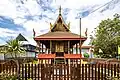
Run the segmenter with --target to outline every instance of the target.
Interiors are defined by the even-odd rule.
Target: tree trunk
[[[17,70],[16,74],[18,79],[20,78],[20,72],[19,74],[20,69],[19,71],[20,67],[20,65],[18,60],[17,59],[13,59],[11,60],[15,62],[17,67]]]

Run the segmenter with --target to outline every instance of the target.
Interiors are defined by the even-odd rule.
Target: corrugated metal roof
[[[22,36],[25,40],[26,41],[22,40],[23,41],[20,40],[21,43],[25,45],[31,44],[30,45],[36,46],[37,44],[33,38],[31,38],[31,39],[26,36],[25,36],[21,34]]]

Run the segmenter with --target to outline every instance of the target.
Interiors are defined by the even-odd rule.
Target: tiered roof
[[[38,36],[33,39],[38,40],[83,40],[83,41],[87,39],[88,38],[81,36],[80,38],[80,35],[76,34],[70,32],[70,23],[67,24],[69,25],[66,24],[62,16],[61,11],[61,6],[59,9],[59,14],[57,19],[53,25],[50,23],[50,31],[48,33]]]

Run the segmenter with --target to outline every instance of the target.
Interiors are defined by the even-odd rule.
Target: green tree
[[[11,40],[7,41],[7,44],[2,46],[0,49],[0,53],[5,53],[3,54],[11,56],[11,59],[10,60],[14,61],[16,63],[17,67],[17,75],[20,75],[18,74],[19,70],[19,60],[17,58],[21,56],[19,55],[25,53],[25,50],[21,47],[22,45],[22,43],[19,43],[21,42],[15,39],[13,40]]]
[[[117,53],[117,48],[119,44],[120,46],[120,16],[117,14],[115,14],[113,19],[109,19],[109,18],[106,20],[101,21],[101,22],[97,28],[95,29],[95,33],[94,37],[91,37],[92,41],[91,39],[91,43],[94,47],[94,53],[98,54],[102,57],[116,57],[118,52]],[[102,50],[102,54],[101,52],[99,53],[100,48]]]

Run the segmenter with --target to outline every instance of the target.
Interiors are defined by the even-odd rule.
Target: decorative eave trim
[[[88,38],[34,38],[34,40],[86,40]]]

